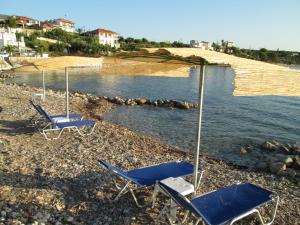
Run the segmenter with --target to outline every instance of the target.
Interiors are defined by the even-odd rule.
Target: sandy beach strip
[[[126,128],[103,121],[97,121],[98,125],[93,135],[86,137],[77,136],[70,132],[65,132],[60,140],[54,141],[46,141],[42,135],[34,129],[29,120],[36,113],[28,102],[33,93],[42,90],[34,88],[0,84],[0,105],[2,109],[0,113],[0,139],[1,143],[0,162],[0,202],[1,222],[5,224],[12,224],[20,222],[25,224],[37,222],[48,224],[152,224],[162,206],[158,204],[154,209],[148,207],[140,209],[135,204],[130,194],[123,196],[117,203],[109,200],[117,193],[110,180],[110,176],[105,169],[98,164],[97,159],[103,159],[120,168],[126,170],[168,161],[179,160],[193,161],[193,155],[180,152],[174,147],[163,144],[152,138],[133,132]],[[276,192],[280,196],[279,211],[274,224],[297,224],[300,220],[300,189],[298,184],[291,180],[263,172],[257,172],[247,169],[234,166],[222,161],[201,156],[201,164],[205,170],[203,180],[199,190],[199,194],[208,192],[224,186],[239,182],[251,182]],[[47,100],[43,105],[49,112],[55,114],[64,112],[64,92],[48,91]],[[72,112],[82,113],[86,117],[90,117],[87,98],[73,95],[70,99]],[[136,193],[141,203],[150,203],[152,190],[144,189]],[[100,115],[110,110],[114,106],[104,101],[99,103],[93,112]],[[257,219],[250,217],[243,224],[257,224]],[[270,208],[266,207],[262,211],[265,216]],[[166,200],[161,194],[158,202],[163,202]]]
[[[16,72],[37,72],[46,71],[44,72],[63,70],[67,67],[78,66],[90,66],[93,68],[98,68],[101,75],[118,75],[151,76],[157,76],[180,77],[189,77],[189,72],[190,66],[183,63],[159,63],[151,61],[141,61],[124,59],[112,57],[103,57],[95,58],[89,57],[67,56],[63,56],[59,57],[53,57],[41,59],[15,58],[10,59],[13,63],[22,65],[24,65],[20,67],[15,69]]]
[[[163,48],[174,56],[179,56],[184,58],[192,56],[196,56],[204,59],[210,63],[215,64],[219,64],[230,65],[235,73],[235,89],[233,94],[236,96],[257,96],[266,95],[289,96],[300,96],[300,71],[292,70],[285,66],[277,65],[260,61],[237,57],[235,56],[223,53],[212,51],[203,50],[195,48]],[[151,53],[158,51],[157,47],[145,49]]]

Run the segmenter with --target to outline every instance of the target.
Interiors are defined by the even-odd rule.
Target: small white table
[[[195,191],[194,185],[186,181],[181,177],[177,177],[177,178],[170,177],[161,181],[160,182],[171,188],[179,193],[184,196],[186,196],[194,192],[194,189]],[[175,202],[171,200],[170,215],[171,222],[176,220],[176,204]],[[152,197],[153,201],[152,203],[152,207],[154,207],[156,199],[158,192],[165,194],[163,190],[160,188],[158,184],[156,184],[154,188],[153,196]]]

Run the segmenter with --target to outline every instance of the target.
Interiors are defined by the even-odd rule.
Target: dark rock
[[[151,105],[158,106],[158,102],[156,100],[151,103],[153,104]]]
[[[125,100],[117,96],[113,99],[113,103],[120,105],[124,105],[125,104]]]
[[[247,149],[244,147],[243,146],[240,150],[240,154],[244,155],[248,153]]]
[[[279,147],[272,143],[268,141],[264,142],[261,146],[262,149],[266,150],[275,151],[279,150]]]
[[[292,146],[291,150],[292,154],[299,155],[300,155],[300,146],[299,146],[293,145],[295,146]]]
[[[185,102],[177,102],[175,106],[180,109],[189,109],[190,107],[188,103],[184,101]]]
[[[286,146],[282,145],[280,147],[280,151],[285,154],[289,154],[290,153],[290,149]]]
[[[164,104],[164,101],[159,99],[158,101],[157,99],[157,104],[160,106]]]
[[[300,170],[300,157],[295,157],[293,161],[294,161],[292,165],[293,168]]]
[[[284,162],[287,166],[291,166],[293,163],[293,158],[289,156],[287,156],[286,158],[285,156]]]
[[[142,105],[146,103],[147,101],[147,99],[141,98],[140,99],[136,99],[136,101],[135,101],[138,105]]]
[[[277,174],[278,173],[281,171],[285,171],[286,169],[286,164],[282,162],[274,162],[272,163],[271,163],[269,168],[271,173]]]

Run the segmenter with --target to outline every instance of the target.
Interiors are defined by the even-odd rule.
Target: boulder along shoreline
[[[41,89],[25,86],[0,84],[0,158],[0,223],[9,224],[132,224],[152,224],[161,209],[162,205],[157,204],[155,208],[148,207],[141,209],[136,206],[130,194],[123,196],[117,203],[110,200],[115,195],[116,191],[106,170],[98,164],[97,159],[103,159],[120,168],[126,170],[173,160],[184,160],[193,162],[193,154],[181,152],[174,147],[161,143],[157,140],[137,133],[121,126],[115,125],[101,120],[101,115],[117,106],[104,99],[99,99],[96,104],[91,102],[89,97],[70,95],[70,108],[72,112],[83,114],[85,118],[97,119],[98,124],[93,135],[86,137],[77,136],[70,132],[64,132],[61,138],[55,141],[48,141],[31,125],[30,120],[35,113],[29,102],[33,93],[41,92]],[[239,182],[250,182],[276,192],[280,197],[279,209],[274,224],[298,224],[300,220],[300,186],[299,181],[286,176],[275,175],[266,171],[259,171],[249,168],[235,166],[223,161],[201,156],[200,160],[205,171],[199,190],[199,194],[208,192],[224,186]],[[47,102],[41,104],[52,114],[64,113],[64,92],[47,90]],[[152,189],[144,189],[136,193],[142,203],[150,203]],[[242,224],[257,224],[257,219],[252,216],[244,220]],[[263,215],[269,217],[272,206],[262,208]],[[159,202],[163,202],[167,199],[159,194]]]

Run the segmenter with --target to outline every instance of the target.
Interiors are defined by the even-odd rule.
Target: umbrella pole
[[[47,100],[46,99],[46,95],[45,82],[45,75],[44,71],[42,71],[42,75],[43,89],[43,101]]]
[[[196,193],[196,190],[198,182],[198,176],[199,158],[200,149],[201,137],[201,133],[202,117],[203,99],[204,81],[205,67],[203,63],[200,68],[199,86],[198,99],[199,112],[198,113],[198,121],[197,140],[197,147],[194,159],[194,177],[193,184],[194,182],[195,191]]]
[[[68,67],[65,67],[65,72],[66,88],[66,113],[68,120],[69,118],[69,91],[68,76]]]

